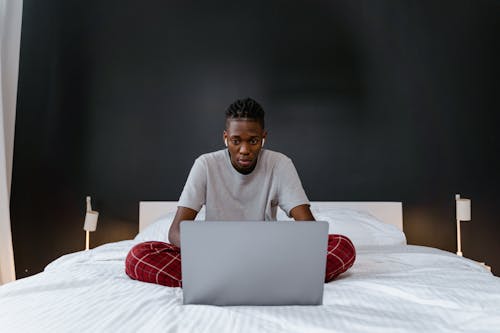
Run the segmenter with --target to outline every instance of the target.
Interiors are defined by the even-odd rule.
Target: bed
[[[182,289],[165,287],[131,280],[124,274],[124,261],[129,249],[135,244],[145,240],[164,240],[176,206],[176,202],[140,202],[139,232],[135,239],[106,244],[93,249],[64,255],[48,265],[42,273],[0,286],[0,332],[7,332],[266,332],[500,332],[500,279],[475,262],[438,249],[407,244],[403,231],[402,204],[397,202],[312,202],[312,210],[317,220],[328,220],[331,232],[342,233],[350,237],[357,249],[357,258],[353,268],[325,286],[323,306],[245,306],[223,307],[200,305],[182,305]],[[280,211],[279,220],[288,220],[287,216]]]

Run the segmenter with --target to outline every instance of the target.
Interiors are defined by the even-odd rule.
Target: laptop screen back
[[[328,236],[328,224],[324,222],[232,222],[184,221],[181,225],[181,254],[184,304],[239,305],[318,305],[322,303]]]

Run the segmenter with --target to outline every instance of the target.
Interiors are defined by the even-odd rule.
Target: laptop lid
[[[322,304],[328,237],[328,222],[232,222],[183,221],[180,226],[182,272],[184,304],[237,305],[318,305]]]

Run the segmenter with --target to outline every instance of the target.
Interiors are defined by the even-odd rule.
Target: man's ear
[[[223,133],[223,140],[225,144],[226,148],[228,146],[227,137],[227,133],[225,130]]]

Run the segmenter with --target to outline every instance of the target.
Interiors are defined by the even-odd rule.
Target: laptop
[[[180,225],[183,300],[183,304],[229,305],[322,305],[328,237],[328,222],[286,222],[196,221],[183,221]]]

